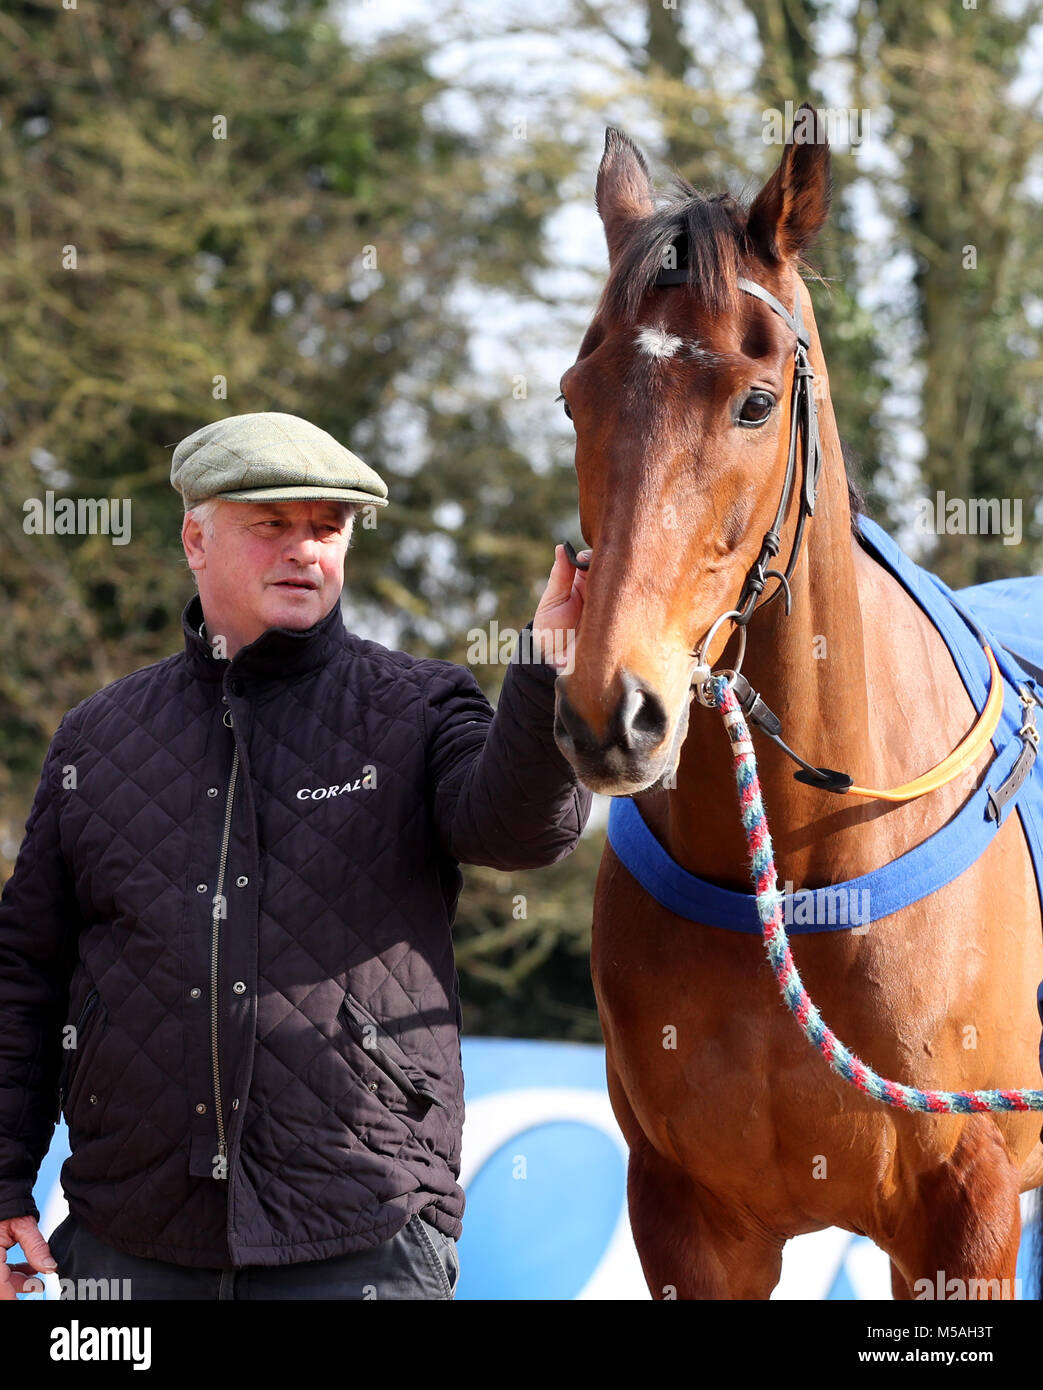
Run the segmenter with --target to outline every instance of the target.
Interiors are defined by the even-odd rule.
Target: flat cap
[[[181,441],[172,453],[171,484],[182,495],[186,510],[208,499],[259,502],[331,499],[387,506],[387,486],[376,472],[324,430],[299,417],[277,411],[234,415],[204,426]]]

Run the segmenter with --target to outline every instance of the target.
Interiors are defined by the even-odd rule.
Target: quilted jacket
[[[459,1236],[465,1197],[458,1183],[463,1104],[458,984],[451,937],[463,861],[506,869],[546,866],[572,852],[592,802],[552,739],[555,670],[537,661],[508,666],[495,714],[467,668],[387,649],[346,630],[339,605],[307,632],[271,628],[229,660],[215,658],[198,631],[203,612],[197,595],[183,611],[184,651],[110,684],[65,714],[52,740],[15,868],[0,902],[0,1218],[31,1213],[34,1180],[63,1107],[73,1150],[61,1173],[71,1212],[94,1236],[127,1253],[200,1268],[287,1264],[357,1251],[390,1238],[417,1212],[447,1235]]]

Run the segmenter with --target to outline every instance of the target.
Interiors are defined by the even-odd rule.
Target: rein
[[[834,1072],[865,1094],[892,1107],[911,1112],[958,1113],[1043,1110],[1043,1090],[1021,1089],[991,1089],[967,1092],[920,1090],[879,1076],[844,1045],[826,1024],[808,995],[792,956],[783,920],[782,897],[778,889],[773,847],[763,804],[751,735],[729,680],[721,674],[711,678],[714,705],[721,711],[732,745],[742,822],[747,836],[756,901],[767,956],[785,1002],[809,1042],[820,1052]]]

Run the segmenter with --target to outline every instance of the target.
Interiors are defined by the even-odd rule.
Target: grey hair
[[[186,514],[192,516],[201,526],[205,534],[211,538],[215,533],[214,517],[218,504],[218,499],[211,498],[203,501],[186,510]]]

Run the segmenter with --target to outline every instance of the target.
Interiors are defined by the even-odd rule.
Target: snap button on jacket
[[[463,1104],[459,993],[450,932],[461,887],[460,861],[508,869],[550,865],[574,849],[592,800],[552,740],[555,670],[541,663],[509,665],[495,713],[467,668],[387,649],[347,631],[339,605],[307,632],[271,628],[229,660],[217,660],[198,633],[203,611],[196,595],[183,612],[184,651],[103,688],[65,715],[51,743],[15,867],[0,904],[0,1218],[38,1213],[31,1192],[62,1108],[73,1150],[61,1173],[71,1212],[95,1237],[127,1253],[202,1268],[287,1264],[361,1250],[392,1237],[418,1210],[445,1235],[459,1236],[465,1196],[458,1183]]]

